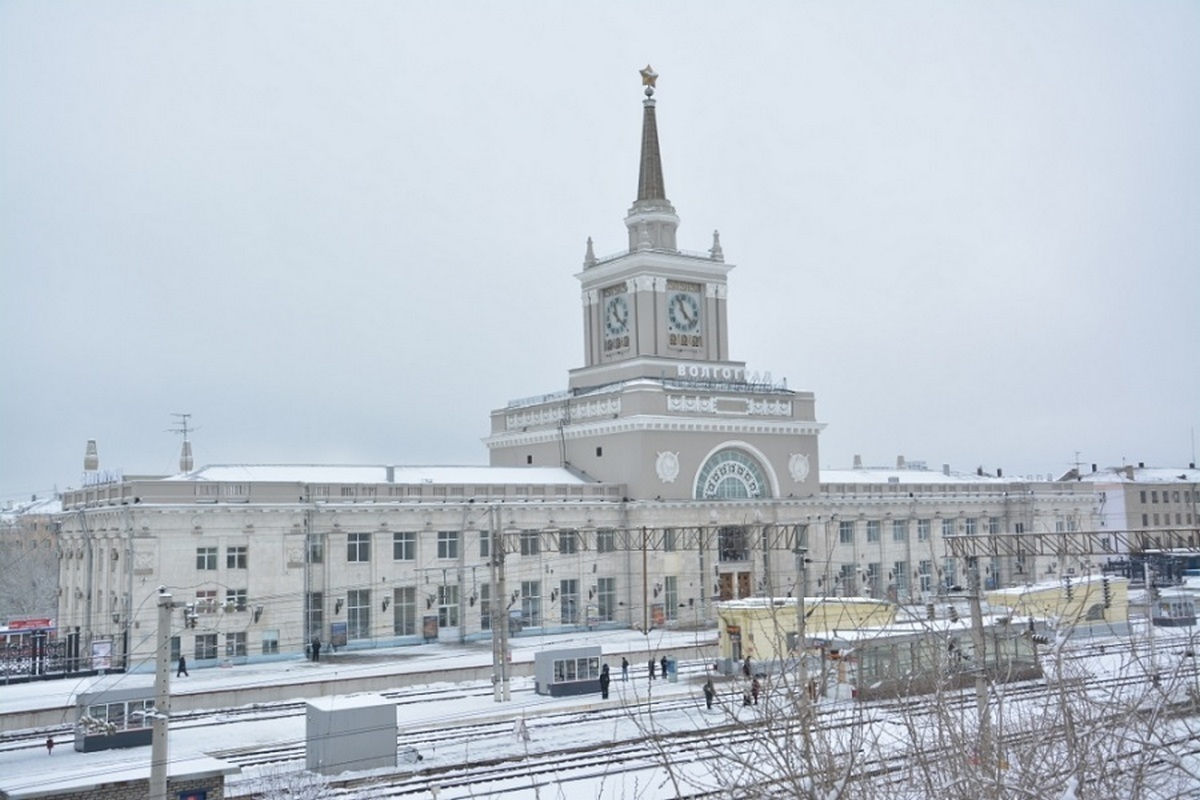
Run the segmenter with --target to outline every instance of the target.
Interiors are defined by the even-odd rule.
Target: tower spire
[[[658,75],[649,64],[640,71],[644,88],[642,135],[637,196],[626,219],[630,251],[645,248],[677,251],[675,235],[679,220],[673,207],[666,197],[657,128],[655,91]]]
[[[656,103],[653,97],[658,76],[648,64],[641,72],[646,98],[643,102],[643,124],[637,202],[666,200],[661,158],[658,139],[655,108]]]

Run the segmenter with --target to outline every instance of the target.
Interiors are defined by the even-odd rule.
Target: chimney
[[[1145,463],[1143,462],[1138,462],[1138,468],[1140,469],[1144,469],[1145,467]]]
[[[855,454],[853,458],[853,469],[862,469],[862,460],[861,455]]]
[[[977,476],[978,476],[982,477],[984,473],[983,472],[982,466],[978,466],[980,467],[977,467]]]
[[[1092,473],[1096,473],[1097,471],[1097,466],[1096,462],[1091,464],[1091,469]]]
[[[950,475],[950,465],[947,463],[943,463],[942,467],[942,471],[943,475],[948,476]]]
[[[192,454],[191,443],[185,439],[182,444],[179,466],[182,473],[190,473],[193,469],[193,458]]]
[[[394,483],[395,477],[395,469],[394,465],[386,465],[386,483]]]
[[[905,469],[905,459],[903,455],[898,455],[896,462],[896,469]]]
[[[84,460],[84,468],[85,472],[94,472],[98,470],[99,466],[98,454],[96,440],[90,438],[87,442]]]
[[[997,468],[997,477],[1002,479],[1003,475],[1002,470],[1001,468]]]

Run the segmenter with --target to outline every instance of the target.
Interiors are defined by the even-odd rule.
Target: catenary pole
[[[160,590],[158,601],[157,641],[155,685],[155,705],[152,723],[152,745],[149,793],[150,800],[167,800],[168,728],[170,709],[170,652],[169,637],[172,611],[174,607],[172,596],[164,590]]]

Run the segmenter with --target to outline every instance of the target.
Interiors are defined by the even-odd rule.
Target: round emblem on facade
[[[665,483],[673,483],[678,476],[680,468],[678,454],[673,452],[659,452],[657,456],[656,465],[656,472],[661,481]]]
[[[806,479],[810,472],[809,460],[807,455],[803,454],[792,454],[789,459],[788,464],[789,473],[795,482],[802,482]]]

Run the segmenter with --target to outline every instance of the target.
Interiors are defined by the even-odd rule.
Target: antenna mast
[[[182,435],[183,439],[179,464],[180,471],[185,473],[193,471],[193,460],[190,442],[188,438],[189,431],[195,432],[195,428],[189,428],[190,413],[171,413],[176,419],[176,426],[168,430],[168,432]]]

